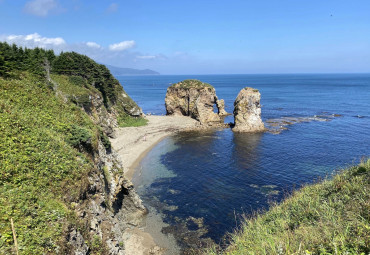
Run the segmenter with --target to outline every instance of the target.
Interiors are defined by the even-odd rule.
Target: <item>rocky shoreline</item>
[[[131,181],[136,166],[145,155],[159,142],[164,138],[179,131],[195,130],[200,128],[199,122],[191,118],[182,116],[147,116],[148,124],[144,126],[119,128],[115,128],[115,137],[110,140],[113,148],[117,153],[119,158],[122,163],[125,178]],[[169,238],[162,233],[160,228],[149,233],[144,230],[146,222],[145,216],[143,217],[138,217],[140,224],[129,226],[124,233],[124,238],[125,254],[149,255],[147,254],[155,255],[164,254],[173,247],[167,247],[175,245],[173,240],[169,242]],[[163,240],[164,247],[160,247],[155,240]]]
[[[258,90],[247,87],[241,90],[234,103],[234,123],[223,124],[223,117],[228,114],[224,109],[224,101],[217,98],[214,88],[210,85],[194,80],[188,80],[174,85],[168,88],[166,96],[166,106],[167,116],[145,116],[149,123],[145,126],[135,127],[116,128],[113,136],[110,140],[113,149],[117,154],[123,170],[123,178],[130,183],[135,172],[136,167],[144,156],[158,143],[167,136],[182,131],[204,130],[218,128],[231,128],[236,133],[249,132],[269,132],[277,135],[283,130],[287,129],[286,126],[298,123],[312,121],[329,121],[338,115],[292,118],[286,118],[267,120],[265,126],[261,118],[260,94]],[[138,215],[134,217],[135,223],[125,228],[123,235],[125,254],[147,255],[174,254],[180,253],[180,249],[177,245],[174,236],[162,233],[162,229],[168,229],[172,226],[165,227],[161,217],[150,211],[148,215]],[[150,233],[145,228],[148,224],[150,227]],[[218,113],[214,111],[216,105]]]

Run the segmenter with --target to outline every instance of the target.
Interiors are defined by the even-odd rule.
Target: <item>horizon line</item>
[[[192,73],[194,74],[165,74],[167,73],[161,74],[163,73],[155,74],[142,74],[136,75],[138,74],[116,75],[119,76],[151,76],[170,75],[218,75],[302,75],[323,74],[370,74],[370,70],[369,72],[310,72],[304,73],[306,72],[288,73],[214,73],[198,74]]]

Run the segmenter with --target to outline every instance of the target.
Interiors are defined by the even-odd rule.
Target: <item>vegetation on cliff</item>
[[[145,124],[141,117],[141,110],[133,100],[129,97],[120,84],[113,76],[107,67],[97,63],[86,56],[73,52],[62,53],[57,57],[52,50],[47,50],[40,48],[30,49],[19,47],[15,45],[10,45],[4,42],[0,42],[0,76],[6,78],[20,78],[21,73],[26,71],[41,78],[50,75],[48,73],[68,76],[69,81],[65,84],[68,86],[75,85],[69,88],[69,96],[73,97],[75,92],[79,93],[76,103],[81,100],[82,105],[88,101],[89,93],[93,88],[101,93],[105,107],[108,112],[115,111],[117,114],[118,124],[121,126],[128,126],[127,122],[137,125],[136,123]],[[63,86],[58,89],[63,90]]]
[[[10,227],[10,217],[14,220],[20,249],[22,254],[39,254],[55,251],[68,224],[70,211],[69,204],[78,200],[85,185],[83,177],[93,170],[93,164],[87,155],[75,148],[81,146],[87,150],[96,145],[100,134],[98,129],[87,116],[73,104],[65,104],[47,87],[46,83],[31,75],[25,73],[21,80],[8,80],[0,79],[0,89],[1,93],[0,104],[0,173],[0,216],[0,253],[10,253],[13,242],[12,231]]]
[[[14,241],[11,228],[10,219],[14,221],[20,254],[70,254],[71,248],[66,237],[71,229],[76,229],[82,234],[91,254],[107,253],[100,237],[89,234],[89,225],[78,218],[75,213],[74,207],[83,203],[87,195],[89,176],[99,170],[94,158],[98,151],[99,144],[103,144],[106,150],[110,151],[110,143],[103,126],[94,120],[105,111],[118,113],[116,117],[131,121],[136,119],[130,115],[130,107],[137,107],[135,103],[127,96],[118,82],[110,74],[106,68],[77,53],[64,53],[56,57],[53,52],[40,49],[23,49],[0,42],[0,206],[0,254],[12,254],[14,250]],[[100,105],[93,105],[93,98],[105,98]],[[50,62],[55,68],[47,79]]]
[[[170,88],[181,88],[188,89],[192,88],[199,89],[206,88],[210,88],[214,89],[214,87],[210,84],[194,79],[189,79],[171,85]]]
[[[240,230],[231,235],[231,245],[225,250],[217,253],[216,249],[209,250],[207,254],[286,254],[370,254],[370,159],[359,165],[340,172],[331,179],[327,179],[317,184],[306,186],[294,193],[280,204],[273,206],[267,212],[245,220]]]

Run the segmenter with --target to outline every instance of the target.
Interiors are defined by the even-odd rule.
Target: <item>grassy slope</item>
[[[207,254],[214,254],[218,253],[231,255],[238,254],[337,254],[370,254],[370,160],[359,165],[346,170],[334,176],[332,180],[325,180],[320,183],[306,186],[278,205],[273,206],[270,210],[251,219],[247,219],[239,231],[231,236],[232,243],[224,252],[217,252],[213,249],[208,251]]]
[[[143,117],[139,116],[134,117],[131,110],[137,111],[139,108],[135,102],[129,97],[117,79],[115,79],[106,66],[98,64],[94,61],[86,56],[78,54],[74,52],[69,52],[65,53],[61,53],[53,62],[52,65],[53,67],[52,72],[60,75],[65,75],[64,80],[68,80],[63,84],[70,84],[68,89],[74,94],[78,91],[83,94],[77,98],[82,104],[88,100],[81,88],[85,86],[85,90],[91,90],[91,87],[96,87],[93,89],[100,91],[103,97],[105,106],[109,112],[111,108],[116,110],[118,114],[117,119],[118,125],[122,127],[133,126],[139,126],[144,125],[148,122]]]
[[[96,88],[92,86],[83,78],[79,76],[55,75],[55,74],[50,76],[58,85],[58,90],[62,92],[63,94],[68,95],[68,99],[78,105],[82,107],[86,104],[90,104],[89,94],[94,93],[100,93]],[[129,115],[125,112],[121,110],[117,109],[120,114],[117,119],[118,125],[121,127],[134,127],[146,125],[148,121],[142,117],[134,117]],[[131,98],[128,98],[128,102],[132,101],[133,102]]]
[[[81,191],[85,187],[84,178],[94,168],[93,163],[88,154],[79,152],[76,146],[81,145],[87,148],[97,146],[100,132],[87,115],[72,103],[64,103],[62,99],[56,97],[54,92],[40,79],[24,73],[23,79],[5,80],[0,78],[0,222],[0,254],[10,254],[13,244],[10,218],[14,219],[21,254],[41,254],[47,252],[54,253],[65,228],[73,218],[70,208],[71,202],[78,201]]]
[[[81,202],[82,195],[87,189],[87,175],[96,169],[92,157],[92,152],[96,152],[99,139],[107,149],[111,145],[102,127],[97,126],[81,108],[90,105],[90,94],[98,94],[106,98],[105,107],[116,110],[118,114],[118,124],[124,126],[146,124],[144,119],[130,116],[132,109],[138,109],[136,104],[127,94],[105,66],[97,64],[87,57],[76,53],[65,53],[56,57],[53,52],[40,49],[26,50],[0,42],[0,99],[0,254],[14,254],[14,242],[10,223],[10,219],[14,220],[20,252],[22,254],[69,253],[64,234],[72,227],[80,230],[92,249],[91,255],[102,251],[97,242],[89,237],[84,224],[77,221],[73,209],[75,202]],[[53,63],[59,59],[59,67],[68,69],[65,74],[61,71],[52,73],[52,78],[56,83],[48,84],[45,78],[46,72],[44,66],[46,59]],[[57,93],[50,88],[57,87]]]

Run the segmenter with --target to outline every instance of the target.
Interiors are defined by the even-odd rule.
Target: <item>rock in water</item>
[[[171,85],[167,90],[165,101],[167,115],[180,115],[189,116],[199,121],[203,125],[208,125],[212,126],[221,122],[221,119],[219,115],[212,110],[217,101],[216,93],[214,87],[207,83],[204,83],[198,80],[185,80],[178,83]]]
[[[221,116],[225,116],[230,114],[226,112],[225,109],[225,103],[223,99],[219,99],[221,100],[217,100],[216,102],[218,109],[218,114]]]
[[[232,131],[241,132],[261,132],[265,130],[264,124],[261,118],[261,113],[260,98],[261,96],[258,90],[248,87],[241,89],[234,103],[234,121],[235,125]]]

